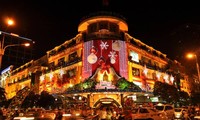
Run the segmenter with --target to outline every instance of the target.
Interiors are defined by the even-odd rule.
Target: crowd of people
[[[2,107],[1,106],[0,113],[0,120],[2,120],[6,119],[6,112],[7,112],[6,108]]]

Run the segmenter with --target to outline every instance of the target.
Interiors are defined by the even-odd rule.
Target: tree
[[[6,97],[6,93],[4,88],[0,87],[0,102],[6,101],[7,100]]]
[[[35,94],[32,90],[29,94],[24,100],[21,107],[23,108],[27,108],[31,107],[31,108],[35,106],[35,107],[39,105],[37,105],[38,103],[38,101],[40,97],[40,95],[36,94]]]
[[[130,87],[130,83],[124,78],[120,78],[122,79],[119,79],[116,86],[121,90],[128,89]]]
[[[168,83],[163,83],[159,81],[156,81],[154,85],[154,89],[153,93],[155,96],[159,96],[165,101],[168,103],[175,103],[179,101],[179,95],[177,90],[175,86],[167,84]]]
[[[42,91],[39,99],[38,104],[39,106],[44,108],[47,109],[51,106],[52,107],[54,105],[55,99],[53,96],[46,91]]]
[[[190,105],[188,104],[192,101],[190,101],[190,97],[187,92],[181,91],[179,92],[180,100],[181,105],[188,106],[186,105]]]
[[[200,104],[200,100],[199,102],[200,98],[200,92],[195,92],[191,94],[191,100],[193,105],[197,105]]]

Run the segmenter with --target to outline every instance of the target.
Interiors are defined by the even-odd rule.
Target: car
[[[194,119],[195,120],[200,120],[200,110],[199,109],[195,112]]]
[[[33,110],[29,111],[30,112],[26,113],[21,116],[20,115],[15,117],[14,116],[14,120],[55,120],[56,116],[56,113],[55,113],[51,111],[46,111],[40,110],[42,111],[38,110],[40,111],[31,111]]]
[[[170,104],[158,104],[154,106],[155,108],[156,109],[160,112],[158,113],[165,114],[168,118],[169,119],[173,119],[174,117],[174,107]]]
[[[160,114],[157,110],[153,108],[139,107],[137,108],[133,108],[131,111],[131,116],[132,120],[137,120],[141,119],[139,120],[143,119],[154,120],[167,120],[167,118],[164,114]]]
[[[48,112],[44,113],[41,113],[37,118],[37,120],[54,120],[56,118],[56,114],[52,112]]]
[[[69,113],[67,114],[63,114],[62,116],[62,120],[84,120],[84,117],[81,117],[80,114],[76,114],[74,115]]]
[[[21,116],[19,117],[14,117],[13,120],[34,120],[36,118],[34,117],[25,117]]]
[[[182,119],[187,117],[188,115],[188,113],[187,109],[183,108],[179,107],[181,108],[174,108],[174,119]]]

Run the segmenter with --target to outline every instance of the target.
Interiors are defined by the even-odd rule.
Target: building
[[[28,87],[39,93],[45,90],[52,94],[62,97],[65,101],[69,98],[76,99],[83,105],[83,103],[91,107],[96,108],[106,104],[112,104],[113,106],[122,107],[129,101],[137,103],[146,102],[152,102],[150,98],[154,98],[153,93],[152,95],[154,85],[157,80],[171,85],[175,85],[176,78],[174,73],[180,74],[180,89],[189,93],[190,91],[187,75],[184,73],[184,69],[179,62],[170,60],[166,55],[159,51],[128,34],[128,26],[124,17],[115,13],[105,12],[101,11],[86,17],[81,22],[78,27],[78,34],[74,37],[49,51],[41,58],[37,60],[28,62],[20,67],[2,75],[1,82],[7,93],[7,97],[10,98],[14,97],[18,91],[22,90],[24,87]],[[159,98],[155,101],[159,103]]]

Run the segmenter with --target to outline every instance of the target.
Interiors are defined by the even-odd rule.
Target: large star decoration
[[[60,76],[61,78],[64,73],[64,70],[62,68],[60,71]]]
[[[53,73],[50,73],[49,78],[50,76],[50,80],[52,80],[53,76]]]
[[[40,75],[40,79],[42,82],[45,78],[45,76],[43,74],[41,77]]]
[[[108,46],[107,42],[103,43],[105,42],[101,42],[100,47],[101,45],[101,49],[107,49],[109,45]]]

